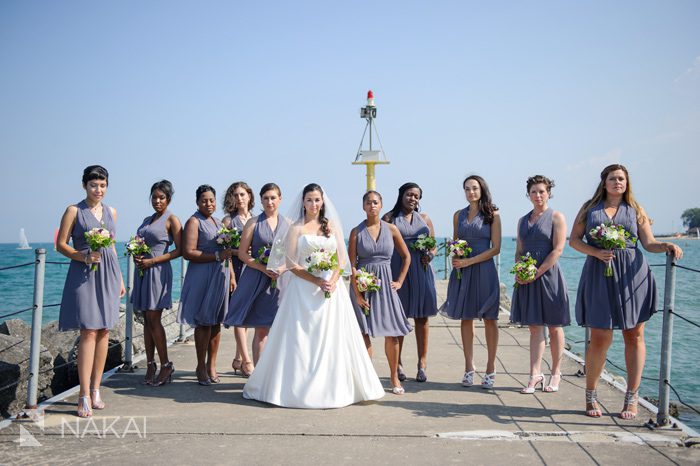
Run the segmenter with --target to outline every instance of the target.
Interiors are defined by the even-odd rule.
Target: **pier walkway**
[[[106,380],[102,392],[108,408],[96,412],[92,420],[80,420],[74,416],[77,394],[45,407],[43,422],[5,422],[0,429],[0,463],[17,464],[287,464],[506,464],[519,465],[564,464],[700,464],[700,449],[686,446],[687,435],[678,430],[650,430],[643,424],[654,415],[640,406],[638,419],[624,422],[617,415],[622,405],[623,393],[603,382],[598,390],[604,415],[597,420],[583,416],[585,379],[576,375],[581,366],[568,357],[563,364],[564,376],[559,393],[519,394],[528,376],[528,329],[509,326],[504,318],[498,352],[496,389],[462,388],[463,363],[459,323],[438,316],[431,321],[427,383],[415,383],[415,339],[412,334],[405,339],[404,364],[409,379],[404,383],[406,394],[399,397],[388,392],[382,400],[333,410],[303,410],[279,408],[243,399],[241,393],[246,379],[233,375],[230,365],[234,349],[233,331],[224,331],[218,361],[221,383],[210,387],[198,386],[194,374],[195,354],[192,342],[173,345],[169,351],[176,368],[173,383],[157,388],[141,385],[145,363],[134,373],[116,373]],[[383,354],[383,341],[377,339],[373,361],[385,387],[389,387],[387,362]],[[486,357],[483,329],[477,322],[476,361],[480,384]],[[445,283],[441,282],[439,291],[444,301]]]

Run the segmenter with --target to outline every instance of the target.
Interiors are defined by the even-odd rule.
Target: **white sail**
[[[20,228],[19,235],[19,242],[18,249],[31,249],[31,248],[28,242],[27,236],[26,236],[24,228]]]

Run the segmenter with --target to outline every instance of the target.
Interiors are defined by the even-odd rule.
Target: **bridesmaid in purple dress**
[[[399,351],[399,338],[410,332],[412,328],[406,317],[397,291],[401,289],[407,274],[411,260],[410,254],[397,227],[380,219],[382,204],[381,195],[377,192],[370,190],[363,195],[363,208],[368,218],[352,230],[350,234],[348,252],[352,268],[352,290],[351,297],[355,311],[370,357],[373,355],[370,337],[385,337],[385,351],[390,368],[392,392],[398,395],[403,394],[404,390],[398,377]],[[372,292],[362,293],[357,289],[356,274],[362,268],[376,275],[380,282],[380,290]],[[396,280],[392,280],[391,259],[395,250],[402,259],[402,266]]]
[[[435,280],[430,263],[437,252],[436,248],[428,252],[410,249],[411,261],[404,285],[397,291],[407,318],[414,318],[418,358],[416,382],[427,382],[426,363],[429,331],[428,318],[436,315],[438,311],[436,297]],[[409,182],[402,185],[399,189],[398,198],[392,210],[384,215],[384,220],[395,225],[398,229],[405,243],[410,247],[417,239],[419,235],[435,236],[433,225],[431,220],[426,213],[420,211],[420,201],[422,197],[422,189],[415,183]],[[392,272],[395,277],[399,275],[402,264],[400,257],[395,249],[392,259]],[[401,355],[404,337],[399,336],[399,361],[398,372],[399,380],[403,381],[406,377],[402,367]]]
[[[80,329],[77,360],[80,387],[77,414],[80,418],[92,416],[92,409],[102,409],[106,406],[101,399],[99,389],[108,351],[109,331],[119,320],[119,304],[125,290],[114,245],[91,252],[84,234],[94,228],[106,228],[114,239],[117,214],[115,209],[104,205],[102,201],[108,186],[109,173],[103,166],[93,165],[85,168],[82,178],[82,185],[86,192],[86,198],[77,204],[68,207],[62,217],[56,243],[56,250],[71,260],[62,296],[59,319],[59,329],[63,331]],[[94,264],[97,270],[90,270]]]
[[[473,250],[468,258],[452,258],[453,270],[449,280],[447,296],[443,311],[449,318],[461,320],[461,332],[465,362],[465,372],[461,384],[466,387],[472,386],[475,370],[473,361],[474,319],[482,319],[484,323],[488,357],[486,369],[481,386],[485,389],[493,388],[495,380],[495,361],[498,342],[499,284],[498,275],[493,258],[500,253],[501,241],[501,222],[496,205],[492,203],[490,192],[484,178],[473,174],[464,180],[463,186],[469,206],[455,213],[453,219],[454,230],[452,238],[466,240]],[[461,279],[457,275],[457,269],[461,269]]]
[[[224,211],[226,214],[221,223],[228,228],[236,228],[239,232],[243,231],[245,225],[252,215],[251,212],[254,206],[254,198],[252,189],[246,182],[239,181],[231,184],[226,192],[224,200]],[[247,348],[247,338],[246,329],[241,327],[235,327],[234,330],[236,337],[236,352],[232,363],[232,367],[235,374],[242,369],[242,357],[238,342],[242,346]],[[238,249],[233,249],[233,268],[235,276],[236,287],[245,264],[238,257]]]
[[[604,368],[608,349],[612,342],[614,329],[621,329],[624,340],[627,377],[627,390],[620,417],[624,419],[633,419],[637,416],[638,392],[645,361],[644,324],[656,310],[656,284],[652,273],[643,255],[638,249],[638,242],[650,253],[669,253],[679,260],[683,254],[681,248],[671,242],[658,242],[652,233],[651,221],[634,197],[628,172],[624,165],[614,164],[608,166],[601,172],[599,184],[593,197],[583,205],[578,214],[570,235],[570,245],[578,251],[587,255],[579,285],[576,306],[576,315],[579,325],[590,327],[591,333],[586,358],[586,415],[593,417],[602,416],[596,393],[597,383]],[[608,223],[621,224],[630,235],[624,249],[606,250],[596,243],[589,232],[597,226]],[[612,266],[613,276],[607,278],[604,274],[608,262]]]
[[[280,188],[275,183],[267,183],[260,190],[263,213],[248,220],[243,230],[238,256],[245,265],[238,287],[231,297],[224,325],[238,327],[243,330],[235,334],[237,338],[237,346],[240,350],[242,361],[241,373],[245,376],[250,376],[262,352],[277,311],[279,298],[279,290],[272,282],[278,278],[277,273],[267,269],[266,264],[259,259],[259,250],[266,246],[271,246],[274,234],[283,218],[277,214],[282,197]],[[253,343],[253,359],[251,360],[246,345],[238,339],[239,334],[244,334],[246,329],[251,327],[255,328]]]
[[[160,386],[172,380],[174,369],[173,363],[168,359],[166,334],[161,322],[162,310],[172,308],[172,295],[173,277],[171,261],[181,256],[182,227],[179,219],[168,210],[174,191],[171,183],[167,180],[162,180],[153,184],[151,188],[151,203],[155,213],[145,219],[137,231],[137,235],[145,240],[151,251],[150,254],[134,256],[134,261],[141,273],[135,275],[131,299],[135,309],[142,312],[144,317],[144,338],[147,361],[147,370],[143,383],[147,385]],[[154,381],[157,365],[154,359],[157,348],[162,370]],[[168,249],[174,242],[175,247],[172,251]]]
[[[220,382],[216,369],[216,362],[220,338],[220,325],[225,314],[227,294],[234,285],[231,262],[225,267],[225,261],[232,257],[232,249],[223,249],[216,242],[217,234],[222,225],[213,215],[216,210],[216,194],[214,188],[208,185],[200,185],[196,192],[198,210],[189,218],[184,228],[183,256],[189,263],[182,290],[178,318],[178,322],[188,324],[195,327],[195,343],[197,358],[196,376],[199,384],[206,386]]]
[[[516,276],[517,288],[514,289],[511,308],[511,321],[530,327],[530,378],[527,386],[520,391],[524,394],[532,394],[539,384],[545,392],[557,392],[561,378],[560,363],[564,349],[564,334],[563,327],[570,324],[569,303],[567,286],[558,263],[566,241],[566,222],[562,214],[549,208],[548,203],[554,183],[546,177],[537,175],[527,179],[527,193],[534,208],[519,220],[515,260],[528,253],[537,261],[537,272],[531,280],[523,280]],[[546,388],[544,384],[545,377],[541,369],[541,363],[545,348],[544,328],[545,324],[549,329],[552,359],[550,381]]]

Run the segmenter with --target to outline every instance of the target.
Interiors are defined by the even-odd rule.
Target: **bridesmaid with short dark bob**
[[[611,164],[600,173],[600,180],[593,197],[584,203],[577,216],[570,235],[570,246],[587,256],[581,274],[576,303],[576,317],[579,325],[591,328],[590,342],[586,354],[586,415],[592,417],[602,416],[596,393],[597,384],[606,362],[607,351],[612,342],[614,329],[620,329],[624,340],[627,375],[627,389],[620,417],[624,419],[634,419],[637,415],[638,393],[646,356],[644,333],[645,322],[657,311],[657,296],[655,279],[644,256],[638,249],[640,243],[649,253],[667,253],[680,260],[683,250],[673,243],[656,241],[651,228],[651,221],[634,197],[628,171],[622,164]],[[602,244],[603,229],[617,230],[610,232],[608,244]]]
[[[493,388],[496,374],[495,363],[498,340],[498,320],[500,287],[496,267],[493,258],[500,253],[501,243],[501,221],[497,206],[493,204],[490,191],[484,179],[477,175],[470,175],[462,183],[468,206],[456,212],[453,217],[454,230],[453,235],[454,240],[465,240],[472,251],[465,257],[452,257],[452,270],[448,285],[447,298],[442,312],[449,318],[461,320],[461,332],[465,362],[465,372],[461,382],[463,387],[471,387],[474,382],[475,369],[473,359],[474,319],[481,319],[484,323],[487,348],[487,361],[486,370],[481,385],[485,390]]]
[[[235,287],[235,279],[233,275],[231,262],[232,250],[219,246],[216,241],[222,223],[212,215],[216,210],[216,194],[214,188],[208,185],[200,185],[196,192],[197,211],[189,218],[184,228],[183,257],[189,261],[189,265],[182,289],[178,321],[195,327],[195,345],[197,357],[196,377],[199,384],[206,386],[220,382],[216,369],[216,362],[220,338],[220,327],[226,311],[226,300],[228,292]],[[228,259],[229,265],[225,266]]]
[[[143,313],[144,321],[144,338],[147,361],[147,369],[143,383],[147,385],[160,386],[172,380],[174,365],[168,358],[166,334],[161,319],[163,310],[172,308],[172,293],[173,277],[171,261],[181,256],[182,227],[179,219],[168,210],[174,191],[171,183],[167,180],[162,180],[152,184],[150,198],[154,213],[144,219],[136,234],[141,238],[150,249],[150,253],[134,255],[134,262],[140,273],[135,274],[131,299],[135,309]],[[155,350],[157,350],[161,366],[160,372],[156,378],[157,365],[155,361]],[[175,248],[169,249],[174,242]]]
[[[108,171],[100,165],[92,165],[85,168],[82,178],[82,186],[86,193],[86,198],[77,204],[68,207],[62,217],[56,243],[57,251],[71,260],[62,296],[59,318],[60,331],[81,330],[78,346],[77,364],[80,386],[77,413],[78,417],[90,417],[93,409],[104,409],[105,405],[100,396],[100,386],[108,351],[109,331],[119,321],[119,304],[125,290],[114,243],[117,214],[115,209],[102,203],[107,190],[109,179]],[[103,237],[102,245],[108,245],[92,250],[86,237],[91,231]]]

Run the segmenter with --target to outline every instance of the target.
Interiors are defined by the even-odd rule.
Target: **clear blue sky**
[[[199,183],[213,184],[221,197],[230,182],[244,179],[257,191],[264,182],[275,181],[283,188],[283,205],[309,181],[321,182],[335,199],[348,231],[363,218],[360,199],[365,187],[364,167],[351,166],[365,125],[358,115],[368,89],[374,89],[379,113],[378,128],[391,165],[378,167],[378,188],[384,195],[387,209],[393,204],[399,184],[413,180],[424,188],[423,208],[433,219],[438,235],[450,235],[452,212],[466,205],[460,183],[466,174],[479,173],[487,179],[503,216],[504,234],[514,235],[517,219],[530,209],[523,184],[530,174],[546,174],[557,181],[551,206],[565,213],[569,222],[596,186],[600,169],[616,161],[628,166],[637,197],[654,219],[657,233],[679,228],[683,209],[700,206],[697,183],[700,122],[700,1],[418,2],[262,2],[84,1],[58,2],[6,0],[0,3],[0,186],[1,242],[16,242],[19,228],[24,226],[31,241],[50,241],[66,206],[85,197],[79,179],[86,164],[101,163],[111,171],[110,188],[105,202],[119,209],[119,239],[127,239],[150,211],[148,189],[159,178],[171,179],[177,191],[171,209],[184,219],[195,210],[194,192]]]

